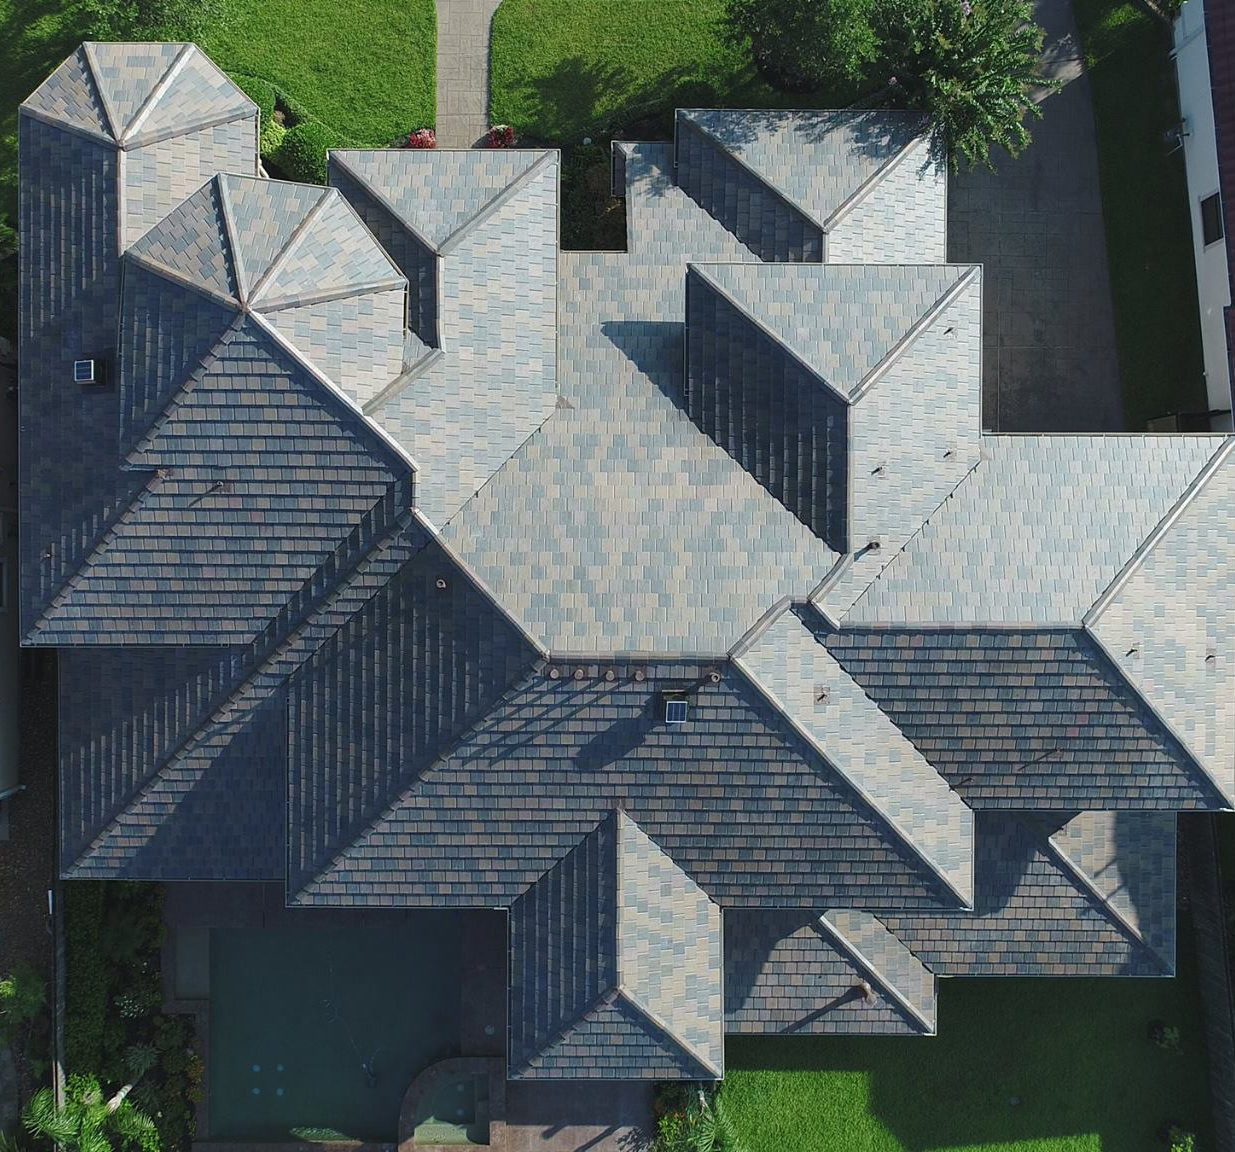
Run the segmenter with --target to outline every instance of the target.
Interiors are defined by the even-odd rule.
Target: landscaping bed
[[[188,1147],[194,1132],[193,1110],[200,1096],[203,1065],[193,1048],[194,1032],[192,1017],[164,1014],[161,953],[164,937],[162,913],[163,891],[160,885],[93,881],[68,881],[63,884],[66,959],[65,1072],[96,1077],[107,1094],[133,1083],[129,1099],[156,1123],[165,1152]]]
[[[969,979],[940,981],[938,1035],[930,1038],[731,1038],[726,1045],[727,1074],[721,1098],[751,1152],[1112,1152],[1164,1152],[1161,1127],[1173,1123],[1196,1134],[1196,1152],[1212,1148],[1203,1028],[1196,987],[1191,928],[1185,917],[1179,924],[1178,976],[1174,979]],[[1150,1024],[1157,1019],[1178,1030],[1179,1050],[1161,1047],[1150,1039]]]
[[[1179,125],[1179,115],[1169,27],[1132,0],[1074,0],[1074,11],[1090,77],[1117,344],[1127,429],[1142,430],[1149,419],[1178,411],[1206,410],[1197,294],[1183,153],[1168,141],[1168,133]]]

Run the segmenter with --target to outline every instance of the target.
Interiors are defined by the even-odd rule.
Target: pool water
[[[285,1140],[314,1128],[356,1140],[394,1142],[402,1097],[417,1073],[438,1060],[458,1055],[461,954],[458,918],[447,912],[426,911],[392,925],[367,923],[348,928],[217,929],[210,934],[209,1118],[211,1140]]]

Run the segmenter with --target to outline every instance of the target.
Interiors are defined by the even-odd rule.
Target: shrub
[[[726,7],[726,28],[730,42],[740,47],[749,42],[755,68],[768,83],[780,90],[797,93],[812,91],[825,85],[851,85],[861,83],[877,56],[878,41],[872,22],[873,0],[728,0]]]
[[[63,889],[65,905],[66,959],[65,1059],[69,1072],[101,1068],[109,1003],[109,986],[107,970],[99,945],[103,928],[105,886],[93,881],[67,882]]]
[[[283,142],[288,130],[286,126],[277,120],[272,120],[267,123],[263,123],[260,134],[259,145],[261,156],[265,159],[271,158],[277,153]]]
[[[487,147],[492,148],[509,148],[514,147],[517,141],[514,129],[511,125],[501,124],[490,127],[487,134]]]
[[[274,118],[276,99],[276,91],[274,86],[266,80],[248,75],[229,73],[230,78],[259,108],[263,130]]]
[[[1173,1125],[1169,1130],[1168,1139],[1168,1146],[1169,1152],[1195,1152],[1195,1133]]]
[[[404,143],[405,147],[412,149],[436,149],[436,137],[435,130],[431,128],[422,128],[408,134]]]
[[[1176,1053],[1181,1052],[1181,1037],[1179,1028],[1168,1024],[1161,1020],[1155,1020],[1150,1022],[1149,1031],[1149,1037],[1156,1046],[1164,1051]]]
[[[327,175],[327,150],[340,144],[339,137],[323,124],[315,120],[306,120],[288,129],[277,151],[272,158],[282,173],[290,180],[324,185]]]

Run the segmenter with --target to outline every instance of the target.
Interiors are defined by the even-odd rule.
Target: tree
[[[1046,79],[1041,72],[1042,30],[1034,23],[1032,0],[879,0],[877,24],[882,43],[882,60],[891,102],[926,112],[938,130],[954,167],[961,156],[972,166],[993,167],[989,154],[996,145],[1015,157],[1031,142],[1026,120],[1042,116],[1034,95],[1058,88],[1056,81]]]
[[[119,1149],[128,1152],[160,1152],[161,1143],[155,1123],[128,1099],[132,1085],[127,1085],[110,1098],[105,1098],[97,1078],[73,1073],[66,1082],[64,1107],[58,1110],[51,1087],[44,1087],[32,1097],[23,1112],[23,1124],[32,1135],[55,1144],[69,1152],[112,1152]]]
[[[749,42],[755,67],[771,86],[789,92],[807,92],[826,86],[848,90],[860,86],[877,57],[878,42],[872,23],[874,0],[726,0],[726,30],[730,42],[742,47]]]

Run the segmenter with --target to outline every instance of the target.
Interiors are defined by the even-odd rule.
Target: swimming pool
[[[460,922],[453,913],[426,911],[387,926],[368,922],[350,928],[289,926],[264,929],[214,928],[210,942],[209,1098],[210,1140],[264,1141],[328,1137],[387,1142],[396,1140],[401,1099],[416,1074],[435,1061],[459,1054]]]

